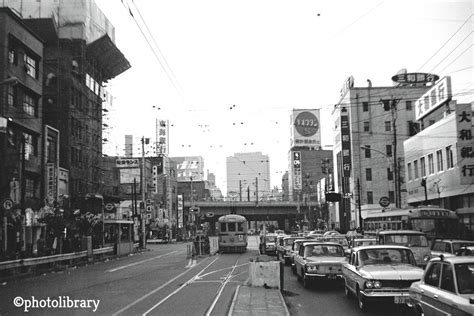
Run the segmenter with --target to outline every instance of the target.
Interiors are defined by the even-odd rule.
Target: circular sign
[[[388,197],[384,196],[382,196],[379,201],[379,203],[382,207],[386,207],[390,205],[390,199]]]
[[[112,211],[114,209],[115,205],[112,203],[107,203],[105,206],[105,210],[108,211]]]
[[[310,137],[314,135],[318,132],[319,128],[319,123],[318,119],[313,113],[308,111],[304,111],[304,112],[299,113],[296,117],[294,121],[294,125],[297,132],[302,136],[306,137]]]
[[[14,204],[13,200],[9,199],[5,199],[2,201],[2,205],[3,209],[8,211],[8,210],[12,209]]]

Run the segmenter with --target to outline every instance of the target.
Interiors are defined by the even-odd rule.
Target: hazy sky
[[[400,0],[372,1],[225,0],[134,0],[95,0],[115,27],[116,43],[133,67],[110,82],[115,103],[108,119],[111,143],[105,147],[107,155],[123,155],[124,134],[133,134],[137,140],[142,136],[155,138],[155,118],[170,120],[170,156],[199,155],[204,157],[205,167],[216,175],[217,184],[226,192],[226,157],[238,152],[261,152],[270,156],[271,186],[280,185],[282,175],[288,168],[288,159],[291,109],[321,108],[322,144],[333,144],[330,111],[339,100],[339,92],[345,79],[351,75],[355,77],[355,86],[365,87],[369,78],[374,86],[392,86],[391,77],[403,67],[412,72],[428,72],[451,77],[455,99],[472,102],[474,93],[473,74],[473,1]]]

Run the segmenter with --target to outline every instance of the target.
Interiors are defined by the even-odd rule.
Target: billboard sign
[[[341,118],[341,142],[343,170],[343,177],[349,178],[351,174],[351,150],[350,131],[349,118],[347,114],[342,114],[340,120]]]
[[[179,195],[177,196],[178,200],[178,205],[177,203],[178,211],[178,228],[182,228],[183,226],[183,212],[184,206],[183,199],[183,195]]]
[[[472,111],[471,104],[458,104],[456,107],[456,125],[458,141],[458,150],[457,157],[460,157],[459,161],[460,173],[460,184],[465,185],[469,185],[474,184],[474,148],[473,144],[474,134]]]
[[[400,73],[393,76],[391,77],[392,81],[397,82],[399,85],[404,86],[411,85],[416,84],[414,85],[420,84],[433,83],[439,80],[439,76],[435,75],[436,74],[422,73]]]
[[[169,128],[169,124],[168,120],[157,120],[156,127],[156,133],[157,131],[156,140],[157,138],[156,147],[156,154],[159,155],[168,155],[168,140]]]
[[[420,120],[427,115],[442,105],[450,101],[452,97],[451,82],[450,77],[446,76],[437,83],[417,100],[415,104],[416,114],[416,120]]]
[[[293,172],[294,178],[293,176],[294,181],[293,186],[295,190],[301,190],[302,188],[302,180],[301,161],[301,153],[300,151],[297,151],[293,152]]]
[[[138,158],[117,158],[116,161],[116,167],[119,168],[139,168],[140,166],[140,159]]]
[[[302,110],[294,109],[292,116],[292,146],[300,146],[317,147],[321,145],[320,118],[320,110],[318,109]]]

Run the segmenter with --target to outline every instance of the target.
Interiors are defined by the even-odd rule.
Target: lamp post
[[[400,209],[400,201],[399,196],[400,198],[399,181],[400,177],[399,176],[398,164],[396,159],[393,159],[385,153],[376,149],[364,146],[360,146],[361,149],[367,150],[374,151],[380,154],[386,158],[389,165],[391,165],[393,169],[394,193],[395,191],[395,206]]]

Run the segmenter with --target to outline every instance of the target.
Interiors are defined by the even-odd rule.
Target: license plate
[[[394,303],[397,304],[406,304],[408,303],[410,298],[407,296],[398,296],[394,297]]]

